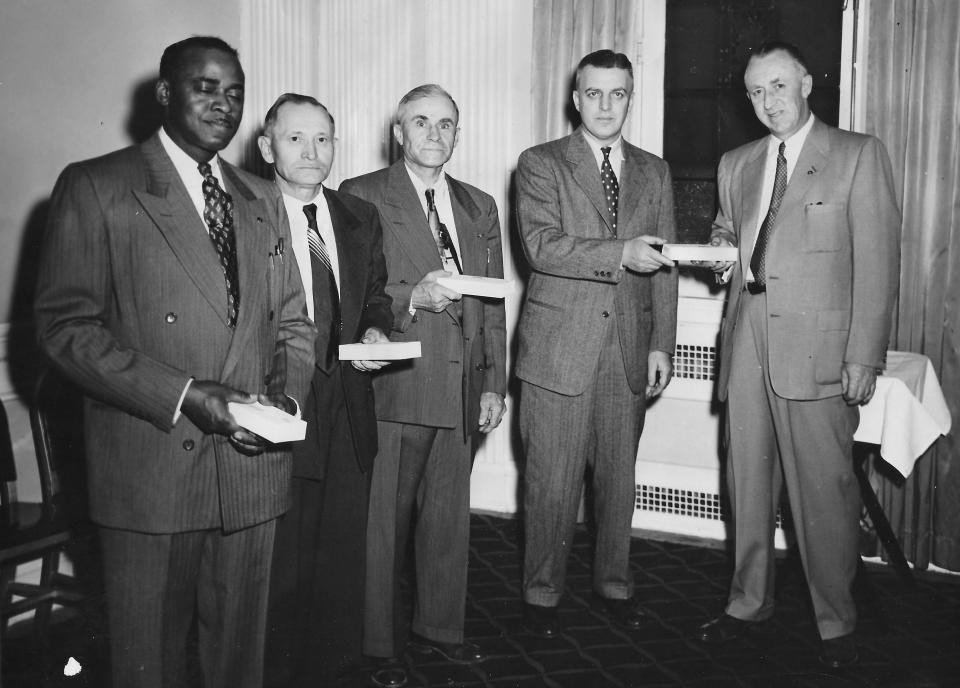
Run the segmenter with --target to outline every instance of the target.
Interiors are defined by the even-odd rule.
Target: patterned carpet
[[[560,607],[561,636],[549,641],[532,636],[523,628],[520,600],[520,522],[484,515],[473,515],[466,633],[490,655],[483,664],[466,668],[408,652],[412,688],[560,688],[693,686],[704,687],[960,686],[960,577],[931,573],[916,574],[917,588],[910,589],[886,566],[865,564],[855,588],[861,618],[858,633],[861,660],[854,670],[828,672],[817,665],[819,644],[798,558],[789,556],[779,562],[777,612],[761,631],[718,648],[704,646],[690,637],[697,625],[721,612],[730,573],[729,556],[721,550],[635,538],[631,555],[639,596],[652,621],[642,632],[628,632],[611,624],[592,598],[590,582],[591,544],[587,528],[578,528],[570,561],[567,593]],[[8,688],[108,686],[102,600],[96,597],[85,615],[61,614],[45,642],[37,641],[22,622],[8,629],[3,640],[3,687]],[[68,657],[75,656],[84,670],[70,678],[62,674]]]

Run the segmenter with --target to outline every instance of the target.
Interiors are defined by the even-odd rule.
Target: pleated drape
[[[904,482],[884,475],[873,475],[881,501],[908,558],[921,570],[931,564],[960,572],[960,441],[957,436],[960,419],[960,41],[960,3],[950,0],[871,0],[867,8],[863,119],[866,131],[879,137],[889,149],[903,212],[900,296],[892,339],[896,349],[927,354],[937,372],[952,414],[954,432],[939,440],[917,463],[912,475]]]

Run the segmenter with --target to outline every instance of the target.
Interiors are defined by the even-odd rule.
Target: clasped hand
[[[227,407],[230,402],[249,404],[257,402],[267,406],[277,406],[290,415],[296,413],[296,403],[284,394],[266,395],[262,394],[254,395],[239,391],[215,381],[207,380],[193,380],[190,385],[181,406],[182,413],[199,429],[206,434],[218,434],[228,437],[232,446],[243,454],[252,456],[263,452],[269,443],[267,440],[239,426]]]

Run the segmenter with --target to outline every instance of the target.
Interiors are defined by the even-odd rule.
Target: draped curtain
[[[863,80],[864,129],[884,141],[890,154],[903,214],[900,296],[893,334],[895,349],[922,353],[930,358],[939,376],[953,420],[953,433],[937,442],[919,461],[906,482],[875,474],[879,497],[907,556],[921,570],[931,564],[960,572],[960,339],[960,40],[960,3],[953,0],[871,0],[866,8],[866,73]]]
[[[533,139],[538,143],[561,137],[571,132],[573,75],[577,64],[583,56],[595,50],[607,48],[630,55],[638,3],[629,0],[535,0],[534,7],[533,70],[532,79],[533,101]]]

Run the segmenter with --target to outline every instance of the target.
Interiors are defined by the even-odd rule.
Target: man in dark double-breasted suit
[[[374,377],[380,445],[374,471],[368,538],[369,557],[364,650],[374,657],[395,657],[403,651],[408,622],[399,616],[398,576],[414,511],[417,590],[412,626],[416,650],[438,653],[457,662],[476,662],[484,657],[477,647],[463,640],[469,531],[469,503],[472,439],[497,427],[505,410],[505,315],[503,302],[462,295],[436,282],[446,272],[502,278],[501,236],[496,205],[490,196],[447,175],[442,168],[451,156],[458,137],[458,110],[451,96],[437,85],[415,88],[400,101],[393,133],[403,149],[403,159],[392,166],[342,183],[341,189],[374,203],[380,212],[394,316],[392,340],[420,340],[423,357],[387,367]]]
[[[308,319],[295,262],[279,260],[278,249],[290,241],[279,193],[273,185],[234,168],[216,155],[234,136],[242,114],[244,75],[234,50],[219,38],[192,37],[166,48],[155,93],[164,113],[162,130],[144,143],[67,167],[55,187],[35,299],[39,342],[54,364],[86,392],[85,420],[91,515],[101,530],[115,687],[186,685],[187,637],[195,616],[199,619],[199,654],[205,685],[217,687],[261,686],[267,591],[276,518],[289,507],[291,455],[238,426],[227,405],[256,401],[295,410],[294,399],[304,399],[313,364],[313,327]]]
[[[523,587],[528,626],[543,637],[558,633],[556,611],[563,590],[566,567],[586,464],[592,465],[597,540],[592,584],[606,611],[627,628],[639,628],[642,617],[629,568],[630,531],[635,498],[634,466],[647,400],[661,392],[671,379],[676,324],[677,278],[671,263],[652,247],[675,238],[675,224],[670,172],[665,162],[625,141],[620,134],[628,112],[633,86],[632,65],[624,54],[602,49],[581,59],[573,100],[583,123],[572,135],[534,147],[520,154],[517,172],[517,197],[521,240],[532,270],[519,323],[516,374],[521,383],[520,428],[525,453],[524,510],[526,541]]]

